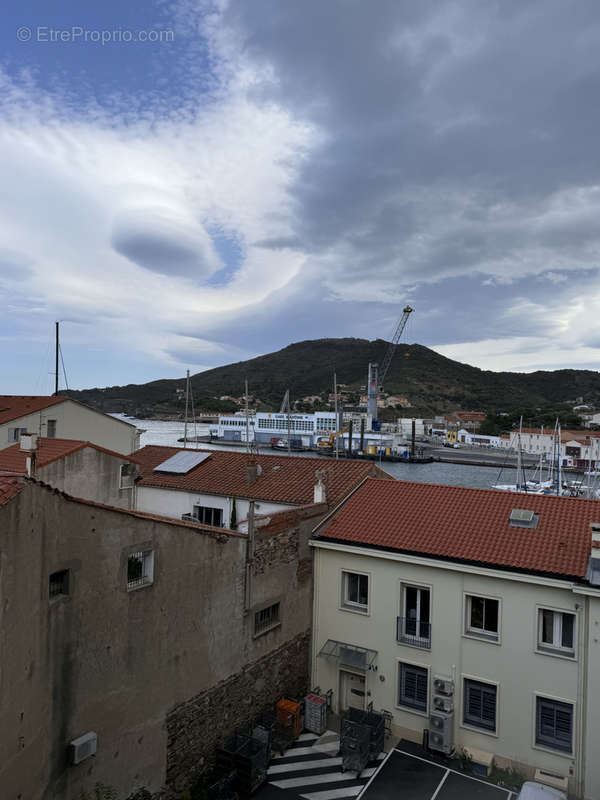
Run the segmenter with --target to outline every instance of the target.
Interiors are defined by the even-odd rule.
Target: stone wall
[[[172,709],[167,718],[168,749],[167,756],[167,787],[172,791],[179,792],[190,785],[213,766],[215,750],[238,728],[248,723],[259,713],[270,708],[281,696],[300,697],[309,689],[309,654],[310,632],[306,631],[254,663],[249,664],[236,674]]]

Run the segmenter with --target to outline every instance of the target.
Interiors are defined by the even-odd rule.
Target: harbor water
[[[428,483],[434,483],[488,489],[497,483],[509,484],[516,482],[516,471],[509,467],[495,467],[435,462],[426,464],[392,463],[380,462],[381,468],[397,479]],[[136,419],[115,413],[115,417],[131,423],[144,430],[141,436],[140,443],[143,448],[146,444],[182,447],[180,440],[184,434],[184,422],[179,422]],[[207,450],[245,451],[245,445],[237,446],[221,445],[214,443],[192,443],[189,447]],[[275,451],[270,448],[263,447],[260,452],[271,455],[276,454],[282,457],[317,457],[315,453],[302,452],[289,455],[284,451]],[[188,436],[209,436],[210,425],[194,425],[188,423]]]

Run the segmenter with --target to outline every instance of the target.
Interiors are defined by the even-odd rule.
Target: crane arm
[[[413,310],[408,304],[403,310],[403,313],[396,327],[394,334],[385,354],[379,373],[379,384],[383,385],[386,375],[390,365],[397,345],[401,337],[409,317]]]

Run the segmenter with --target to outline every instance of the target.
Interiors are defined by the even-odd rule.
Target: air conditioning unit
[[[429,723],[429,749],[443,753],[447,755],[451,754],[454,750],[453,739],[453,714],[436,711],[430,714]]]
[[[454,682],[449,679],[439,677],[435,677],[433,682],[434,692],[448,696],[452,696],[454,693]]]
[[[453,701],[449,697],[440,695],[433,695],[433,707],[435,711],[440,711],[444,712],[449,713],[453,712],[454,708]]]
[[[97,748],[97,734],[94,732],[88,732],[70,742],[68,748],[68,757],[70,765],[76,765],[96,754]]]

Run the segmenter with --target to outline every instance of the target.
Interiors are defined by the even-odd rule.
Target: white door
[[[340,671],[340,686],[341,710],[345,710],[351,707],[363,710],[365,707],[365,695],[366,691],[365,682],[365,676],[348,672]]]

